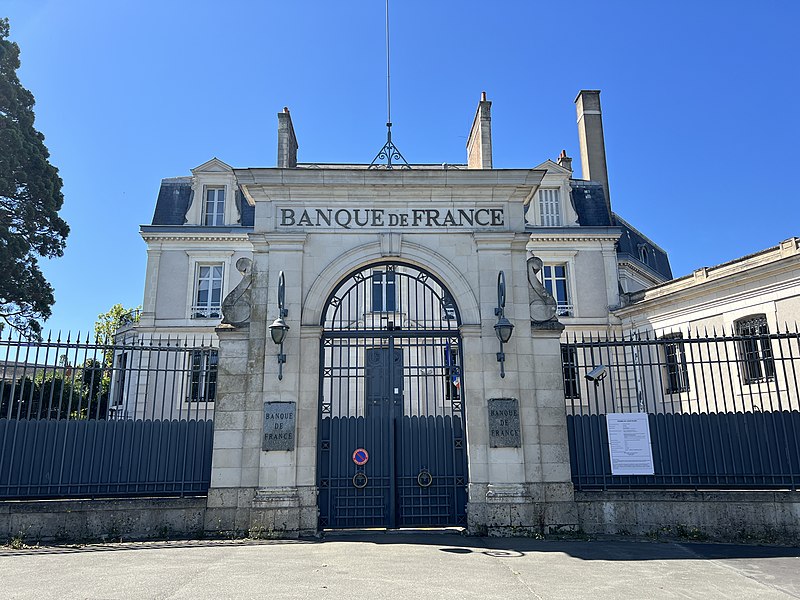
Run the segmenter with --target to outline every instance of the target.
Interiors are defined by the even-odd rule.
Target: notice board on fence
[[[648,417],[648,413],[611,413],[606,415],[606,419],[612,475],[654,475],[654,468]]]

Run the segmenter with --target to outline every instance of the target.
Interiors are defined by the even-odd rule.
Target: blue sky
[[[793,184],[798,173],[796,101],[800,95],[797,37],[800,1],[613,2],[449,1],[391,0],[393,139],[410,162],[464,162],[466,137],[481,90],[493,101],[494,167],[530,168],[566,149],[580,171],[574,99],[579,89],[601,89],[613,209],[667,250],[676,276],[754,252],[800,233],[800,210]],[[370,162],[385,140],[384,2],[380,0],[280,2],[5,0],[0,15],[10,17],[12,38],[21,46],[21,82],[36,95],[36,121],[64,181],[65,203],[62,214],[72,228],[64,257],[43,264],[57,301],[46,329],[87,330],[115,302],[134,307],[142,302],[146,255],[137,226],[150,222],[161,177],[184,175],[214,155],[236,167],[275,166],[277,111],[290,106],[304,162]]]

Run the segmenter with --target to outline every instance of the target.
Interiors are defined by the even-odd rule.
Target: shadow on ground
[[[35,546],[16,550],[0,547],[0,557],[34,554],[64,554],[90,552],[144,551],[158,549],[186,549],[204,547],[282,545],[353,544],[425,545],[438,547],[441,552],[458,555],[479,553],[498,558],[514,559],[533,553],[562,553],[581,560],[602,561],[685,560],[695,558],[715,559],[800,558],[800,547],[786,547],[680,542],[658,542],[638,540],[539,540],[523,538],[503,538],[473,537],[451,532],[326,532],[321,538],[305,538],[298,540],[230,540],[220,539],[108,543],[104,544]]]

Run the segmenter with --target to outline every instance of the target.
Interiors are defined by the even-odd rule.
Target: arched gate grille
[[[453,526],[465,524],[467,471],[464,426],[463,381],[458,309],[450,293],[435,277],[419,268],[395,262],[381,262],[359,270],[340,283],[328,299],[322,319],[318,457],[320,528]]]

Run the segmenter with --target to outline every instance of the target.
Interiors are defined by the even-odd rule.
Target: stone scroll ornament
[[[543,267],[543,263],[541,259],[531,254],[527,260],[527,266],[528,280],[530,287],[529,291],[530,309],[530,317],[533,322],[541,323],[551,321],[557,321],[557,302],[542,284],[537,275]]]
[[[222,323],[231,325],[235,327],[239,327],[249,322],[251,314],[250,287],[251,287],[253,278],[253,265],[252,260],[246,257],[242,257],[237,260],[235,267],[243,276],[241,281],[225,298],[222,304],[222,310],[223,316]]]

